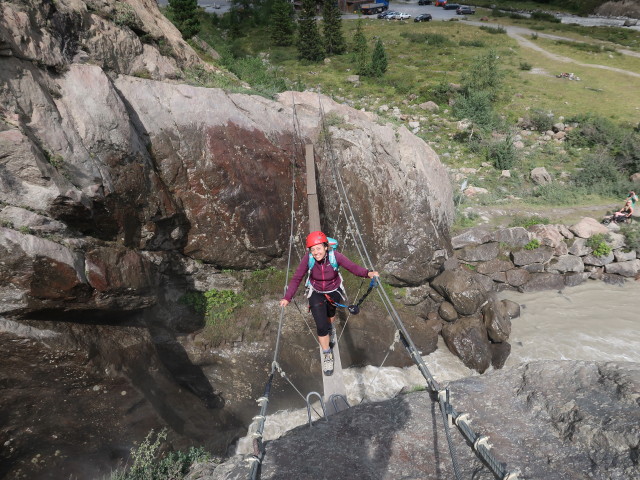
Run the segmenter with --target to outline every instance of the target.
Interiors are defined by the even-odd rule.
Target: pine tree
[[[359,75],[367,75],[369,67],[368,62],[368,48],[366,36],[364,34],[362,24],[362,20],[358,19],[353,39],[352,49],[353,59],[355,66],[356,73]]]
[[[173,22],[179,30],[184,38],[188,39],[197,34],[200,28],[199,15],[199,8],[196,0],[168,0],[170,16],[171,16]]]
[[[323,59],[325,54],[321,38],[315,18],[317,11],[317,7],[316,0],[303,0],[298,26],[298,34],[297,45],[299,56],[302,59],[313,61],[319,61]]]
[[[374,77],[382,77],[386,71],[388,66],[388,62],[386,53],[382,42],[379,37],[373,50],[370,68],[370,75]]]
[[[271,38],[275,45],[282,46],[292,45],[294,41],[295,26],[294,19],[294,13],[292,5],[288,0],[275,0],[271,18]]]
[[[346,50],[346,44],[342,30],[341,17],[341,13],[338,7],[337,0],[324,0],[323,7],[323,26],[324,46],[327,54],[343,54]]]

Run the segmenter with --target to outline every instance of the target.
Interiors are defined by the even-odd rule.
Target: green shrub
[[[124,2],[119,1],[115,3],[115,8],[113,20],[117,25],[130,28],[131,30],[138,31],[142,28],[142,23],[137,14],[132,6]]]
[[[163,429],[154,436],[154,430],[151,431],[136,449],[132,449],[130,459],[132,463],[128,470],[119,470],[111,474],[110,480],[176,480],[184,478],[193,463],[210,460],[210,455],[206,453],[204,449],[191,447],[187,452],[176,452],[162,453],[161,448],[167,437],[167,430]]]
[[[535,20],[540,21],[555,23],[561,23],[561,20],[554,15],[549,13],[538,11],[533,11],[531,14],[531,19]]]
[[[432,100],[437,103],[447,103],[450,97],[451,97],[457,93],[451,86],[448,82],[443,81],[433,86],[429,91],[429,95]]]
[[[624,235],[625,239],[625,248],[629,250],[635,250],[636,252],[640,251],[640,224],[637,223],[635,224],[621,226],[620,233]]]
[[[411,42],[421,44],[423,43],[431,47],[443,47],[450,46],[454,45],[454,44],[447,35],[436,33],[421,33],[407,32],[403,32],[399,35],[404,38],[405,38]]]
[[[533,109],[529,114],[529,123],[536,131],[541,132],[545,132],[552,129],[553,125],[553,115],[548,112],[537,109]]]
[[[520,62],[519,66],[520,70],[526,71],[530,71],[532,69],[532,65],[530,63],[524,62]]]
[[[543,217],[539,217],[535,216],[531,217],[519,216],[515,216],[509,225],[511,227],[522,227],[527,228],[531,226],[541,224],[548,225],[550,222],[549,218]]]
[[[618,168],[616,161],[605,151],[599,150],[584,157],[580,164],[581,170],[576,173],[574,178],[576,185],[589,188],[594,193],[598,193],[606,195],[617,195],[626,189],[626,183],[624,178]]]
[[[146,67],[142,67],[132,73],[132,76],[139,78],[146,79],[152,79],[152,76],[150,72]]]
[[[493,163],[494,167],[499,170],[509,170],[515,165],[518,159],[516,150],[513,144],[513,140],[511,136],[507,136],[503,141],[494,142],[487,147],[487,153],[486,157],[489,162]]]
[[[484,41],[475,39],[477,40],[461,40],[459,43],[460,46],[465,47],[475,47],[482,48],[486,47],[486,45]]]
[[[178,303],[186,305],[190,307],[197,313],[204,315],[206,312],[207,306],[207,302],[205,297],[203,293],[198,291],[190,291],[181,296],[178,300]]]
[[[582,198],[585,194],[585,190],[579,187],[569,185],[565,185],[555,182],[538,186],[531,191],[529,201],[534,204],[549,205],[574,205],[580,202]]]
[[[242,294],[238,294],[231,290],[222,290],[212,289],[204,293],[204,297],[206,301],[206,309],[205,314],[207,325],[214,326],[219,322],[228,319],[234,311],[240,307],[245,303],[245,299]]]
[[[567,133],[566,141],[572,146],[577,147],[584,147],[605,146],[607,148],[620,142],[624,134],[623,130],[608,119],[597,115],[578,116],[575,120],[579,123],[579,126]]]
[[[243,282],[244,291],[249,298],[259,298],[265,295],[277,295],[281,293],[286,279],[286,270],[279,270],[273,267],[269,267],[265,269],[253,271]]]
[[[501,26],[493,27],[487,26],[482,26],[478,27],[482,30],[488,33],[493,34],[506,34],[507,32],[505,28]]]
[[[606,240],[605,235],[601,234],[594,234],[587,240],[586,245],[593,250],[592,253],[595,257],[601,257],[609,255],[611,252],[611,247],[607,244]]]
[[[540,243],[539,240],[534,238],[524,246],[524,249],[528,250],[532,250],[536,249],[540,247]]]
[[[489,130],[496,124],[497,120],[493,107],[491,95],[488,91],[470,91],[472,92],[457,95],[455,103],[452,109],[453,115],[459,119],[467,118],[477,125],[488,130]]]
[[[538,40],[539,36],[538,33],[534,32],[530,35],[530,36],[533,41]]]

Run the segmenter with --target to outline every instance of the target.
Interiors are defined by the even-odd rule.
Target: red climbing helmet
[[[309,234],[306,239],[306,248],[310,248],[315,245],[319,244],[328,243],[327,236],[321,231],[316,231]]]

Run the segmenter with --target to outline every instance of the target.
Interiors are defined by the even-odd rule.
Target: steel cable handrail
[[[472,446],[475,453],[491,470],[496,477],[502,480],[517,479],[519,473],[517,470],[512,472],[507,471],[505,465],[499,463],[489,451],[490,447],[486,441],[487,437],[477,435],[469,426],[464,414],[458,414],[448,400],[449,394],[449,389],[442,389],[431,374],[388,296],[384,288],[378,288],[378,294],[389,315],[399,332],[402,342],[423,376],[426,380],[431,392],[438,395],[443,418],[451,418],[463,436]],[[351,218],[351,223],[357,235],[353,238],[361,258],[368,268],[373,270],[373,264],[367,250],[350,203],[337,163],[335,152],[330,143],[329,135],[324,135],[330,160],[333,164],[330,169],[333,173],[340,202],[344,202]],[[460,476],[455,450],[450,437],[448,422],[445,421],[445,429],[455,475],[458,480]],[[320,96],[318,96],[320,118],[325,129],[325,118]]]

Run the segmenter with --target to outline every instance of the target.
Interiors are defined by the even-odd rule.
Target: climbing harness
[[[356,304],[351,305],[347,305],[339,303],[334,300],[326,293],[324,295],[328,303],[335,306],[344,308],[348,309],[351,314],[356,315],[360,312],[360,306],[370,293],[378,284],[377,279],[373,278],[370,283],[368,289],[364,295],[360,298]]]

